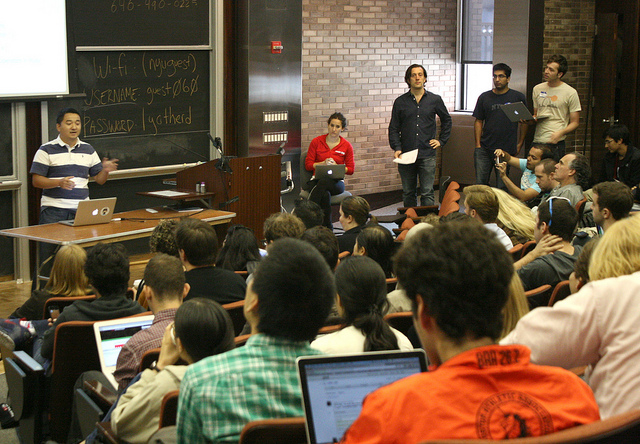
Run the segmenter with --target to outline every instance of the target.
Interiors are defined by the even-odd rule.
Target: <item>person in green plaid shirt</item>
[[[300,416],[304,415],[301,392],[297,378],[295,361],[298,356],[321,354],[308,345],[328,317],[336,293],[333,275],[319,252],[304,241],[288,238],[278,240],[269,246],[269,254],[261,261],[247,290],[244,312],[253,334],[244,346],[219,355],[204,359],[190,366],[181,383],[177,423],[178,443],[238,442],[240,433],[246,423],[256,420]]]

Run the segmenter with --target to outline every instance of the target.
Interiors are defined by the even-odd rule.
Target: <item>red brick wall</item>
[[[394,99],[408,90],[403,78],[406,68],[413,63],[424,64],[428,74],[427,89],[440,95],[451,112],[455,102],[455,55],[457,26],[456,21],[456,1],[330,0],[303,0],[302,95],[302,145],[307,146],[313,138],[327,132],[326,118],[335,111],[343,112],[349,121],[348,128],[342,135],[354,145],[356,172],[346,180],[346,188],[357,196],[400,189],[401,185],[388,143],[387,129]]]
[[[542,69],[548,57],[554,54],[562,54],[568,59],[569,69],[563,80],[573,87],[578,91],[582,107],[580,125],[576,131],[567,137],[567,150],[571,152],[575,149],[581,152],[586,147],[585,155],[589,155],[591,142],[590,123],[589,130],[585,140],[585,129],[587,122],[588,100],[595,19],[595,0],[545,0],[545,6],[543,59],[541,63],[541,82],[542,80]]]

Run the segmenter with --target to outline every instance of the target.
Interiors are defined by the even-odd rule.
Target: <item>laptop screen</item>
[[[381,387],[403,378],[426,370],[426,358],[423,349],[406,352],[395,351],[333,356],[305,357],[298,359],[298,372],[302,390],[308,437],[310,443],[314,444],[338,442],[351,424],[359,416],[364,398],[370,393]]]
[[[125,344],[135,333],[152,325],[154,317],[153,315],[142,316],[116,319],[105,321],[101,321],[94,323],[94,331],[97,344],[102,372],[117,387],[113,373],[115,370],[118,356],[122,348]]]

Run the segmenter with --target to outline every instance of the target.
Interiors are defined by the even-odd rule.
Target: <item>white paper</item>
[[[159,191],[149,192],[149,194],[160,196],[168,197],[185,196],[189,195],[190,193],[181,192],[177,191],[170,190],[167,190],[163,191]]]
[[[407,152],[401,154],[399,158],[394,158],[393,162],[400,164],[412,164],[416,162],[418,153],[418,149],[416,149],[411,151]]]

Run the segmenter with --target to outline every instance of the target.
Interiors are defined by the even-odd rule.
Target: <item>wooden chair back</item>
[[[340,260],[350,256],[351,254],[351,252],[349,251],[344,251],[339,253],[338,257]]]
[[[51,364],[51,374],[48,382],[49,388],[48,400],[51,438],[58,442],[65,442],[67,438],[71,421],[71,414],[75,382],[83,372],[91,370],[101,370],[93,329],[94,322],[82,321],[72,321],[59,324],[56,328],[55,333],[53,358]]]
[[[239,444],[306,444],[307,440],[305,426],[305,421],[302,416],[297,418],[285,418],[264,420],[252,421],[245,425],[240,435]]]
[[[387,293],[388,293],[395,290],[397,285],[398,280],[397,277],[392,277],[394,278],[387,278],[386,281],[387,289]]]
[[[522,251],[524,247],[524,244],[516,244],[507,252],[511,255],[514,262],[518,261],[522,256]]]
[[[244,346],[251,335],[252,334],[246,334],[244,335],[236,336],[234,339],[235,346],[236,348],[239,347]]]
[[[246,280],[248,278],[249,272],[246,270],[237,270],[239,271],[234,271],[234,272],[242,277]]]
[[[225,309],[229,315],[232,321],[234,330],[234,336],[238,336],[242,331],[246,323],[243,310],[244,308],[244,300],[222,305]]]
[[[636,443],[640,434],[640,410],[635,410],[588,424],[574,427],[540,437],[534,437],[511,439],[508,443],[517,444],[568,444],[572,443],[589,444],[613,444]],[[446,440],[426,440],[420,444],[487,444],[496,442],[488,439],[456,439]]]
[[[392,327],[399,331],[406,336],[410,328],[413,324],[413,312],[397,312],[388,314],[384,317],[385,321]]]
[[[177,412],[178,406],[179,390],[175,390],[166,394],[163,398],[161,406],[160,415],[159,428],[177,425]]]
[[[522,251],[521,258],[525,256],[536,247],[537,242],[534,240],[524,242]]]
[[[64,308],[70,305],[79,300],[90,301],[94,300],[97,297],[94,295],[85,295],[83,296],[55,297],[50,298],[45,302],[42,319],[47,319],[51,318],[50,311],[52,307],[58,307],[60,314]]]
[[[554,288],[550,298],[548,306],[553,306],[557,302],[565,298],[571,294],[570,283],[569,279],[558,283]]]
[[[530,309],[532,309],[541,306],[548,306],[553,287],[549,284],[545,284],[541,286],[527,291],[526,290],[525,295],[529,304]]]
[[[141,359],[139,368],[137,372],[141,372],[146,369],[150,368],[154,361],[157,361],[160,353],[160,347],[151,349],[144,353]]]

